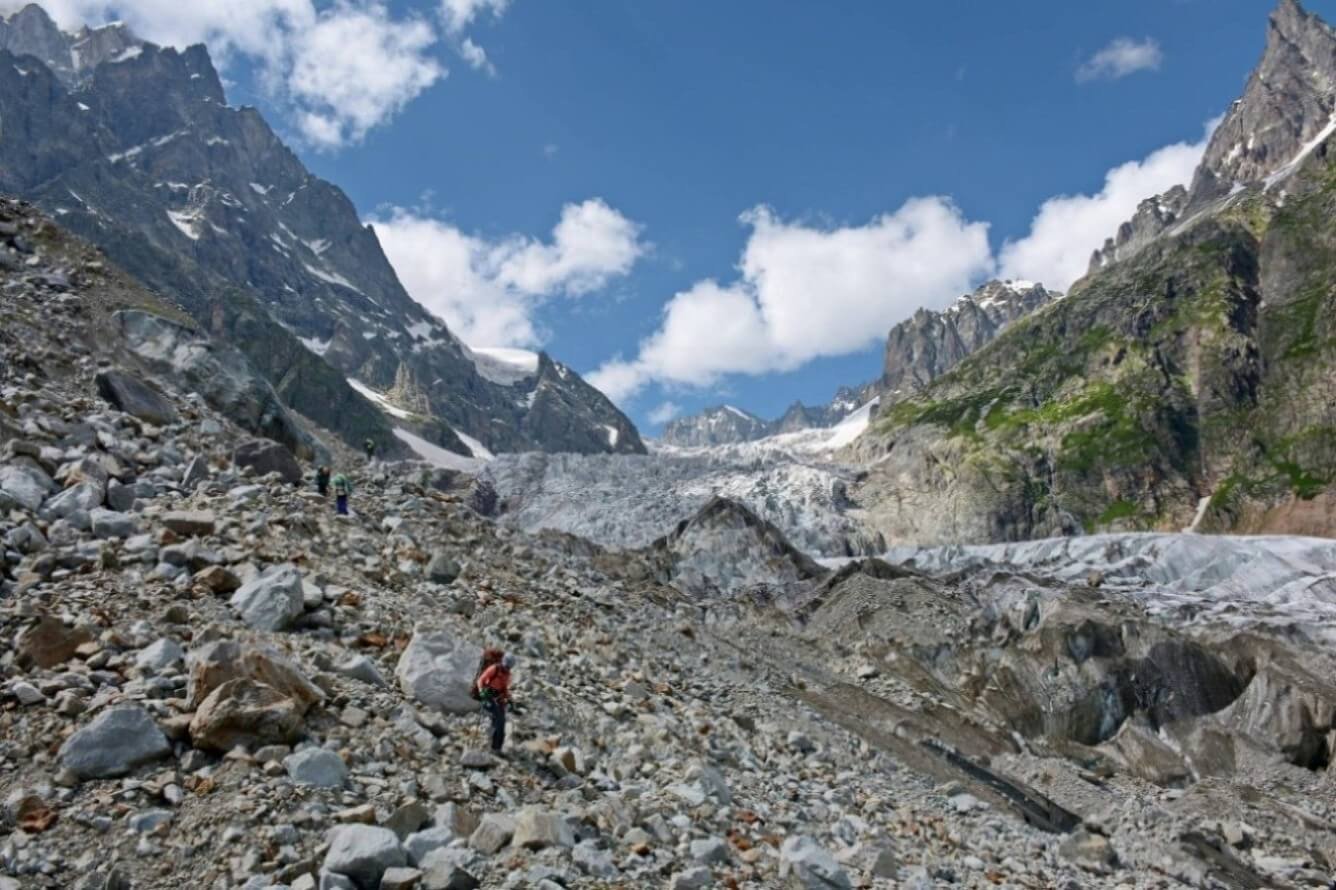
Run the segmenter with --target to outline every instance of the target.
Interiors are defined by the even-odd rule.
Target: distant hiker
[[[336,514],[341,515],[349,515],[348,500],[352,492],[352,485],[350,481],[342,472],[333,477],[331,484],[336,497]]]
[[[500,754],[504,745],[505,735],[506,713],[510,703],[509,689],[512,669],[516,662],[515,655],[505,654],[499,662],[488,667],[478,679],[476,686],[483,707],[491,721],[491,748],[493,753]]]
[[[321,497],[327,497],[330,484],[331,476],[330,469],[326,466],[322,466],[317,469],[315,480],[318,492]]]
[[[374,461],[376,446],[375,442],[371,438],[367,438],[364,442],[363,446],[368,462]]]

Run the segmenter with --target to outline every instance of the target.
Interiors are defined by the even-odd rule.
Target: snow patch
[[[192,241],[199,241],[200,233],[196,230],[199,220],[197,214],[191,211],[179,211],[167,210],[166,214],[169,219],[178,230]]]
[[[324,282],[331,284],[341,286],[360,294],[366,296],[363,292],[349,281],[336,273],[315,267],[304,262],[303,265],[308,272]]]
[[[609,425],[605,425],[602,427],[606,430],[609,444],[609,446],[614,448],[617,446],[620,436],[620,432],[616,427]]]
[[[393,432],[395,436],[406,444],[421,458],[429,463],[442,468],[470,473],[478,473],[486,463],[481,460],[460,455],[435,445],[401,428],[395,428]]]
[[[400,419],[408,419],[412,417],[412,413],[394,405],[383,396],[362,382],[354,378],[348,378],[347,382],[352,388],[386,412]]]
[[[133,60],[141,56],[143,52],[142,46],[135,45],[128,48],[114,58],[109,61],[112,63],[119,63]]]
[[[478,440],[456,429],[455,434],[470,450],[475,458],[488,461],[493,460],[495,456]]]
[[[323,357],[331,345],[332,340],[321,341],[315,338],[309,338],[299,337],[300,342],[310,351],[315,354]]]
[[[273,186],[266,186],[256,182],[250,182],[249,186],[251,190],[260,195],[265,196],[272,190]]]

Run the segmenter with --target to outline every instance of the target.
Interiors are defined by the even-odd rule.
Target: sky
[[[224,72],[230,103],[257,105],[313,171],[342,187],[377,233],[407,289],[472,345],[543,348],[602,388],[651,436],[670,418],[726,402],[770,418],[796,400],[821,404],[839,387],[878,376],[885,333],[919,307],[941,308],[990,277],[1025,278],[1062,290],[1083,272],[1090,254],[1143,199],[1189,179],[1211,128],[1239,93],[1264,44],[1270,0],[1167,0],[890,3],[780,0],[226,0],[41,0],[64,23],[121,17],[145,37],[169,45],[205,41]],[[1332,21],[1336,0],[1309,0],[1306,7]]]

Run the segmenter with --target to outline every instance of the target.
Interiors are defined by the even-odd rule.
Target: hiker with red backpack
[[[479,673],[475,681],[473,693],[487,713],[491,721],[491,749],[494,754],[500,754],[504,745],[507,708],[511,705],[509,691],[512,669],[517,661],[513,654],[502,654],[497,650],[484,650]]]

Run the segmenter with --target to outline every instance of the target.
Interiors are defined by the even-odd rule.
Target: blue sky
[[[301,102],[367,103],[343,84],[260,77],[269,51],[212,23],[210,46],[231,40],[230,101],[261,106],[316,173],[343,187],[366,219],[379,221],[409,290],[431,307],[441,291],[465,280],[469,301],[508,300],[508,331],[607,384],[633,419],[652,435],[656,417],[726,401],[770,417],[793,401],[822,402],[838,385],[864,382],[878,374],[884,328],[922,303],[939,307],[992,272],[1060,279],[1142,198],[1189,172],[1207,125],[1238,95],[1265,42],[1268,0],[1168,0],[891,3],[667,0],[397,0],[387,8],[362,0],[383,21],[419,25],[404,53],[428,66],[401,72],[409,87],[390,85],[352,115],[357,123],[321,145],[302,124]],[[1090,203],[1052,205],[1047,233],[1031,234],[1031,223],[1049,198],[1094,195]],[[1309,0],[1305,6],[1331,20],[1336,2]],[[569,240],[553,234],[565,207],[572,225]],[[1128,162],[1140,164],[1107,181],[1110,171]],[[309,0],[317,17],[334,7]]]

